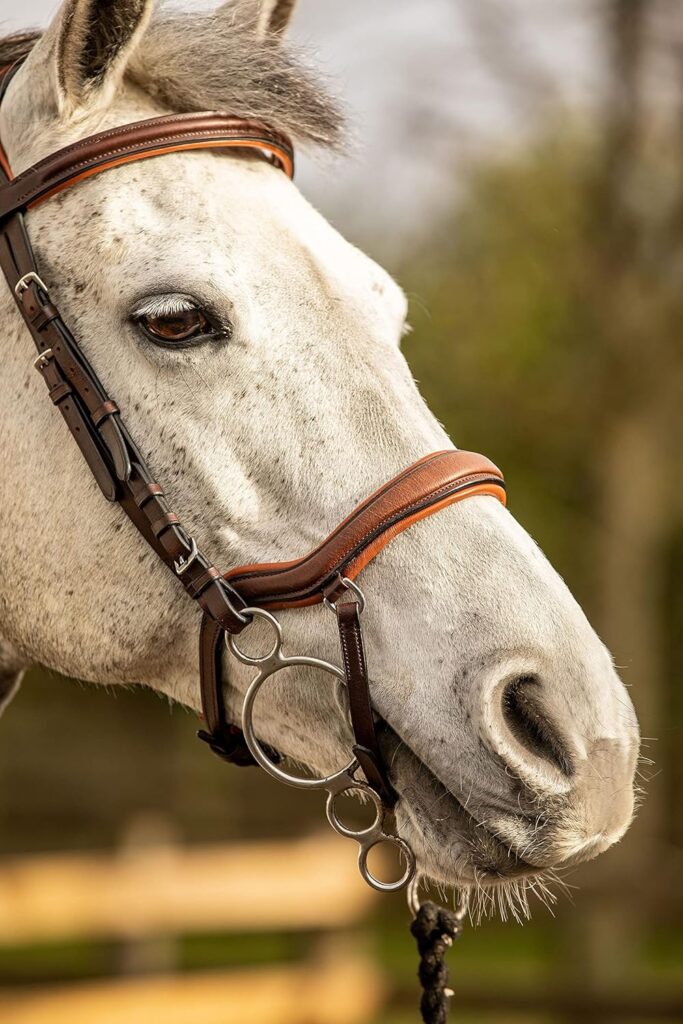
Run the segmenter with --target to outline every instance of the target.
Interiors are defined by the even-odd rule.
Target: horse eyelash
[[[154,297],[147,300],[133,311],[131,315],[133,319],[139,320],[145,317],[167,317],[201,308],[198,303],[189,296],[178,294],[176,295],[163,295]]]
[[[213,310],[205,308],[200,302],[188,295],[178,293],[155,296],[147,299],[130,314],[131,319],[136,323],[145,318],[170,317],[187,311],[198,310],[204,313],[214,329],[218,337],[230,339],[233,333],[233,324],[231,320],[217,313]]]

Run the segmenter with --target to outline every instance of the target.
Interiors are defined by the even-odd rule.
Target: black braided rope
[[[424,1024],[446,1024],[448,1018],[449,1004],[452,992],[448,987],[448,970],[445,963],[445,953],[462,931],[462,918],[454,913],[431,902],[424,902],[420,907],[410,927],[411,933],[415,937],[420,955],[418,974],[423,991],[420,1004],[421,1015]]]

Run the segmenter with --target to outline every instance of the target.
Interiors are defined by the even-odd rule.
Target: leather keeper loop
[[[226,723],[220,731],[210,733],[202,729],[197,732],[197,737],[208,745],[213,753],[226,762],[242,767],[258,766],[251,753],[241,732],[237,727],[231,726]]]
[[[394,807],[398,800],[398,796],[387,776],[387,771],[380,758],[376,752],[360,744],[354,744],[352,748],[353,753],[361,767],[368,783],[377,793],[385,806],[390,809]]]
[[[215,566],[211,565],[196,579],[192,580],[181,577],[188,595],[196,600],[204,590],[216,579],[222,579],[221,573]]]
[[[72,388],[67,381],[61,381],[49,389],[48,394],[53,404],[58,405],[66,396],[73,394]]]
[[[27,319],[33,322],[38,313],[42,312],[45,313],[56,311],[54,306],[46,297],[45,302],[41,301],[39,287],[35,280],[28,280],[26,286],[20,292],[18,296],[18,301]]]
[[[59,312],[51,303],[43,307],[39,308],[35,314],[29,318],[31,324],[38,332],[42,332],[48,325],[59,318]]]
[[[341,575],[337,573],[331,582],[321,588],[321,593],[324,599],[328,601],[333,605],[348,589]]]
[[[230,598],[231,588],[226,588],[223,578],[219,580],[212,580],[210,585],[205,588],[197,598],[198,603],[209,618],[220,625],[222,629],[233,635],[237,635],[248,625],[250,620],[242,617],[239,610],[234,606]]]
[[[163,532],[171,526],[179,524],[178,516],[174,512],[169,512],[159,518],[151,524],[151,529],[154,536],[158,539]]]
[[[99,427],[102,422],[107,418],[120,412],[119,408],[114,400],[107,400],[105,402],[92,412],[91,417],[95,426]]]
[[[148,501],[153,498],[164,497],[164,492],[161,486],[157,482],[133,484],[133,498],[138,508],[142,509]]]

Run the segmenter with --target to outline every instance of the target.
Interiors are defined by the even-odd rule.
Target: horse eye
[[[138,317],[137,321],[145,332],[152,340],[169,346],[195,343],[217,335],[218,333],[202,310],[194,308],[181,311],[166,315],[148,315],[144,314]]]

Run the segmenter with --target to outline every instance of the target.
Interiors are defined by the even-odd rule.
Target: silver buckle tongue
[[[50,359],[53,357],[53,352],[52,348],[48,348],[39,353],[39,355],[33,360],[33,366],[38,372],[42,372],[49,364]]]

